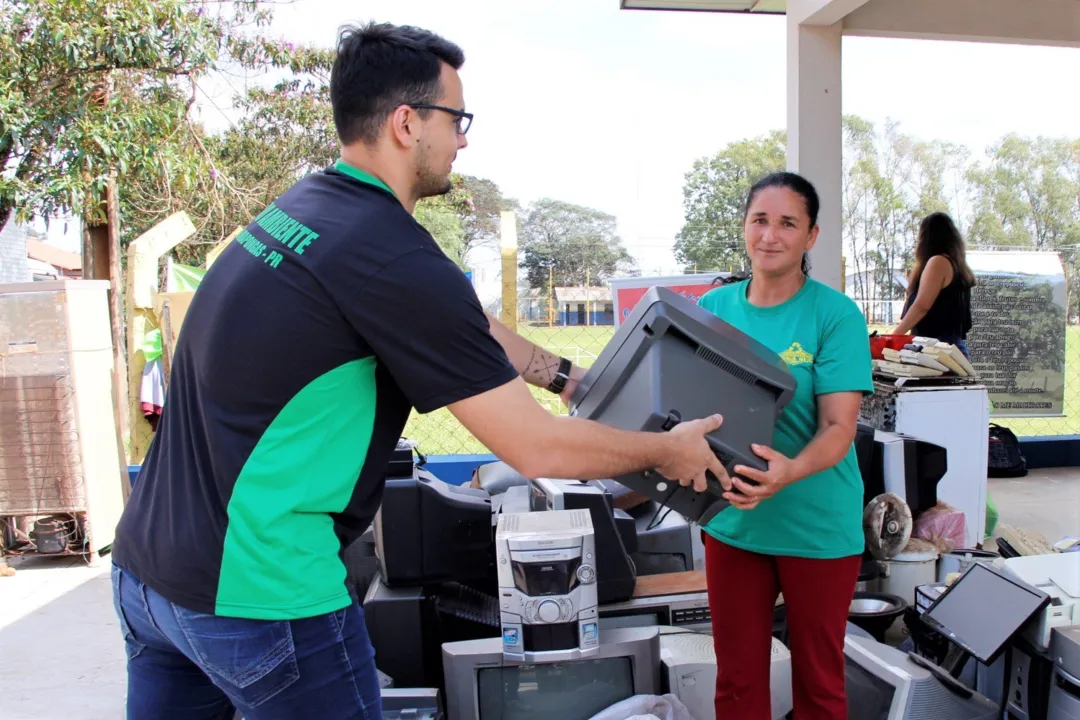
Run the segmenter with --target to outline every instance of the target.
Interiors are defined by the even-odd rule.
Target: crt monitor
[[[483,490],[449,485],[419,468],[412,477],[387,479],[381,505],[374,522],[375,552],[382,581],[389,587],[421,586],[446,582],[457,582],[495,593],[497,582],[494,562],[495,554],[493,515],[490,496]]]
[[[971,566],[931,604],[921,618],[926,624],[987,666],[994,662],[1015,635],[1050,603],[1050,596],[1018,579],[1013,579],[986,565],[976,563]]]
[[[602,633],[599,654],[583,659],[563,662],[525,663],[504,659],[501,637],[443,644],[443,660],[447,717],[460,720],[586,720],[613,705],[636,695],[661,695],[661,657],[659,628],[650,627],[609,630]]]
[[[683,420],[693,420],[720,412],[725,418],[721,427],[708,438],[729,473],[736,464],[767,470],[767,464],[750,449],[753,444],[773,445],[774,422],[793,396],[796,381],[785,363],[777,354],[713,314],[665,287],[650,288],[619,328],[583,378],[571,400],[572,414],[626,430],[664,431]],[[615,480],[675,510],[692,521],[703,524],[726,505],[713,478],[711,492],[699,493],[674,483],[666,483],[653,472],[619,476]]]
[[[932,718],[936,720],[997,720],[1001,709],[988,699],[961,684],[942,669],[911,653],[906,653],[870,638],[847,635],[845,639],[845,685],[849,717],[855,720],[906,720],[910,718]]]

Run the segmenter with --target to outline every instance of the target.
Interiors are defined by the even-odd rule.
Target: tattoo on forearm
[[[545,387],[551,384],[559,367],[560,359],[538,347],[533,346],[531,356],[523,369],[519,371],[523,378],[530,383]]]
[[[532,367],[533,374],[537,381],[545,386],[550,385],[554,378],[559,366],[559,359],[546,352],[541,352],[535,363]]]
[[[522,376],[527,378],[529,370],[532,366],[536,358],[537,353],[539,352],[539,348],[533,345],[530,358],[525,365],[519,372]]]

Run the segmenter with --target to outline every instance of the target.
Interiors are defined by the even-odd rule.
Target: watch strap
[[[568,358],[561,357],[555,376],[547,387],[548,391],[559,396],[564,391],[568,382],[572,364]]]

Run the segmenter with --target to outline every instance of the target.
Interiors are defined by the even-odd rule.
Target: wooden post
[[[120,299],[123,291],[119,236],[119,217],[116,176],[114,171],[108,178],[105,197],[98,210],[104,217],[104,222],[85,222],[83,244],[83,263],[82,278],[87,279],[100,279],[109,281],[108,301],[113,349],[113,398],[118,450],[123,464],[121,471],[121,481],[125,502],[131,491],[125,442],[128,435],[128,394],[127,367]]]
[[[146,363],[142,348],[146,334],[159,325],[154,312],[154,298],[159,286],[158,282],[160,258],[195,233],[195,227],[187,214],[181,211],[170,216],[135,240],[128,247],[125,292],[128,325],[127,340],[129,402],[125,410],[130,420],[130,462],[135,465],[141,463],[148,449],[153,433],[140,408],[139,398],[142,376]],[[163,335],[163,347],[167,338]]]
[[[518,302],[517,287],[517,249],[516,216],[513,211],[503,211],[501,215],[501,242],[502,268],[502,308],[501,319],[502,323],[515,332],[517,328],[517,306]]]
[[[174,339],[170,310],[170,301],[165,298],[160,316],[162,343],[162,367],[165,386],[167,388],[169,383],[171,370]]]

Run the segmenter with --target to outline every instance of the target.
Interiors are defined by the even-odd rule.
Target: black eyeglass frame
[[[405,103],[410,107],[418,110],[422,109],[437,110],[451,114],[457,118],[458,132],[461,136],[466,134],[470,128],[473,120],[474,115],[471,113],[444,106],[424,103]],[[464,120],[464,127],[461,126]]]

